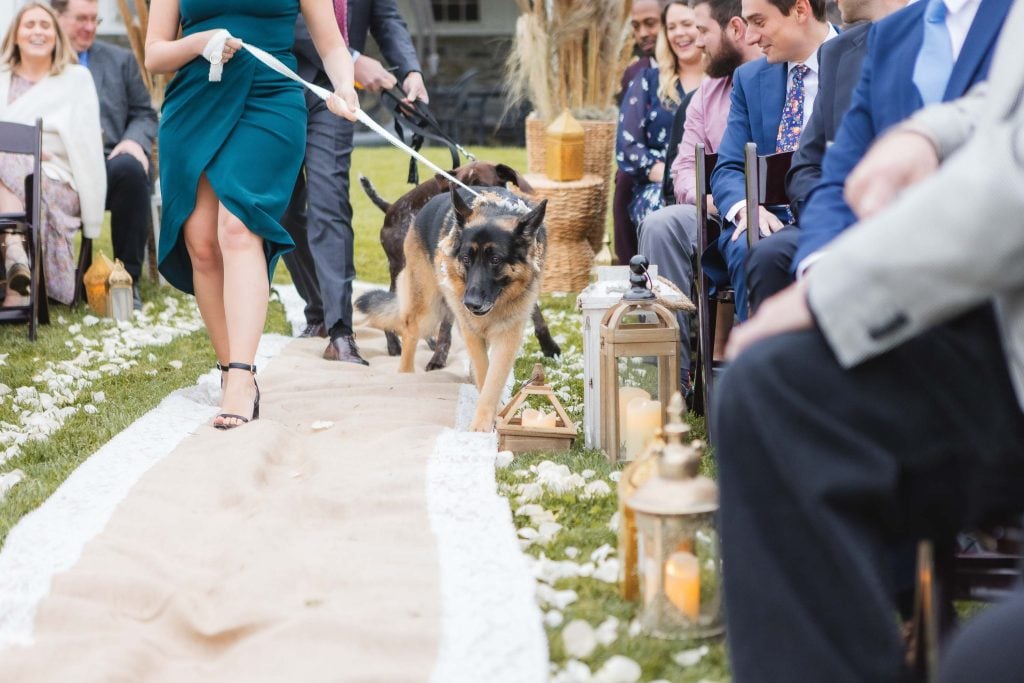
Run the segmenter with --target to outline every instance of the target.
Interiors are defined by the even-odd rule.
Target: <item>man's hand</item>
[[[714,215],[718,215],[718,210],[716,206],[712,195],[709,193],[707,196],[707,208],[706,208],[708,216]]]
[[[784,226],[780,220],[763,206],[759,206],[759,231],[762,236],[767,236],[782,229]],[[745,232],[747,228],[746,209],[744,205],[739,211],[736,216],[736,227],[731,237],[732,242],[737,241]]]
[[[880,138],[869,150],[850,174],[845,184],[844,193],[847,202],[858,218],[865,219],[877,213],[891,203],[902,190],[932,174],[938,167],[939,161],[935,147],[924,135],[914,132],[897,130]]]
[[[411,71],[406,77],[403,83],[403,89],[407,96],[404,101],[410,104],[417,100],[421,101],[426,104],[429,103],[429,97],[421,73],[416,71]]]
[[[128,154],[137,159],[147,174],[149,169],[149,161],[142,147],[136,141],[129,139],[124,139],[114,147],[108,156],[108,160],[120,155],[121,154]]]
[[[368,91],[376,93],[392,88],[397,82],[397,78],[377,60],[360,53],[354,64],[355,81]]]
[[[814,324],[807,302],[807,279],[802,279],[764,301],[759,308],[757,314],[732,330],[726,348],[726,359],[732,360],[748,347],[765,338],[786,332],[808,329]]]

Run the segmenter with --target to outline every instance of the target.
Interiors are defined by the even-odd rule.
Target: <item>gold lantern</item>
[[[131,321],[134,312],[133,301],[132,277],[125,269],[123,264],[119,259],[115,259],[114,267],[107,280],[107,313],[117,321]]]
[[[656,301],[655,294],[648,288],[647,259],[640,254],[630,260],[630,290],[624,294],[621,301],[606,312],[601,322],[600,339],[601,433],[602,448],[612,462],[634,459],[643,453],[655,430],[663,424],[668,400],[678,389],[680,378],[679,365],[680,343],[678,322],[674,313]]]
[[[659,456],[657,472],[646,481],[626,503],[636,515],[638,577],[641,599],[640,625],[644,632],[659,638],[688,639],[715,636],[723,632],[721,564],[720,548],[715,519],[718,508],[718,487],[711,479],[697,474],[703,448],[700,440],[684,444],[682,440],[686,432],[679,419],[665,428],[666,443]]]
[[[499,438],[499,449],[520,453],[535,451],[556,452],[566,450],[571,446],[576,434],[576,426],[569,418],[553,389],[546,384],[543,365],[536,363],[531,378],[500,412],[496,421]],[[527,402],[530,396],[541,397],[551,409],[549,413],[544,406],[539,409],[528,406]]]
[[[115,264],[100,250],[83,276],[83,280],[87,301],[90,309],[98,315],[104,317],[108,315],[107,296],[107,282]]]
[[[580,180],[584,174],[584,129],[566,108],[547,128],[545,142],[546,175],[553,180],[561,182]]]

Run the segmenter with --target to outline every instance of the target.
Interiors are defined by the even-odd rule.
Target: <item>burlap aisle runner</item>
[[[453,353],[448,370],[399,376],[396,359],[385,356],[382,335],[360,329],[360,342],[371,368],[321,361],[322,340],[298,340],[258,375],[264,398],[261,421],[224,433],[205,425],[143,476],[72,569],[56,577],[49,596],[40,604],[31,648],[6,648],[0,655],[0,681],[427,681],[437,659],[441,632],[438,557],[427,514],[425,478],[429,456],[443,427],[453,427],[464,363],[461,353]],[[330,428],[314,432],[314,421],[334,422]],[[423,368],[429,353],[422,347],[416,366]]]

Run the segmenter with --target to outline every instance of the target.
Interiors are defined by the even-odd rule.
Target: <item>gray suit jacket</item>
[[[990,301],[994,303],[1012,379],[1020,402],[1024,407],[1024,188],[1024,63],[1014,42],[1024,33],[1024,3],[1015,2],[1005,22],[986,84],[982,83],[962,99],[924,109],[903,125],[931,136],[944,163],[933,176],[906,190],[888,210],[849,229],[829,247],[809,274],[809,303],[833,351],[844,366],[854,366],[970,309]]]
[[[411,36],[394,0],[349,0],[347,12],[349,47],[360,52],[364,52],[368,33],[373,36],[388,64],[397,68],[396,76],[401,83],[409,72],[422,70],[417,57]],[[297,73],[305,79],[323,87],[331,87],[330,81],[323,69],[323,64],[314,46],[304,19],[300,12],[296,23],[294,53],[298,62]]]
[[[98,93],[105,152],[109,153],[114,146],[125,139],[130,139],[140,144],[147,155],[151,155],[152,145],[158,129],[157,115],[152,105],[150,94],[143,82],[133,53],[129,49],[96,40],[88,52],[88,65]]]

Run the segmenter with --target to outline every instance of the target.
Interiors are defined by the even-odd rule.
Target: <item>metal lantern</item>
[[[109,313],[108,302],[108,279],[115,266],[103,252],[99,251],[90,266],[86,271],[83,277],[83,281],[88,305],[97,315],[106,317]]]
[[[714,523],[718,507],[718,487],[711,479],[697,474],[703,448],[700,440],[684,444],[682,439],[688,430],[679,417],[664,427],[666,443],[659,457],[657,473],[646,481],[626,503],[635,512],[638,538],[637,547],[638,577],[641,599],[640,624],[645,633],[661,638],[688,639],[714,636],[723,632],[720,540]]]
[[[546,129],[545,145],[546,175],[554,181],[565,182],[578,180],[583,177],[585,168],[584,159],[584,145],[585,131],[581,125],[566,108]]]
[[[558,452],[569,449],[576,435],[576,426],[569,418],[551,386],[546,385],[543,365],[536,363],[531,378],[501,411],[497,419],[497,430],[499,437],[499,449],[520,453],[534,451]],[[539,409],[528,406],[527,401],[530,396],[541,397],[546,406]],[[547,406],[552,409],[548,413]]]
[[[657,429],[663,424],[668,400],[678,389],[680,344],[679,329],[674,312],[656,302],[656,295],[648,288],[647,259],[639,254],[630,260],[630,290],[623,295],[621,302],[608,310],[602,319],[600,332],[601,440],[602,448],[612,462],[635,459],[643,452]]]
[[[132,277],[125,269],[123,264],[119,259],[115,259],[114,267],[107,280],[107,313],[117,321],[131,321],[134,312],[133,301]]]

